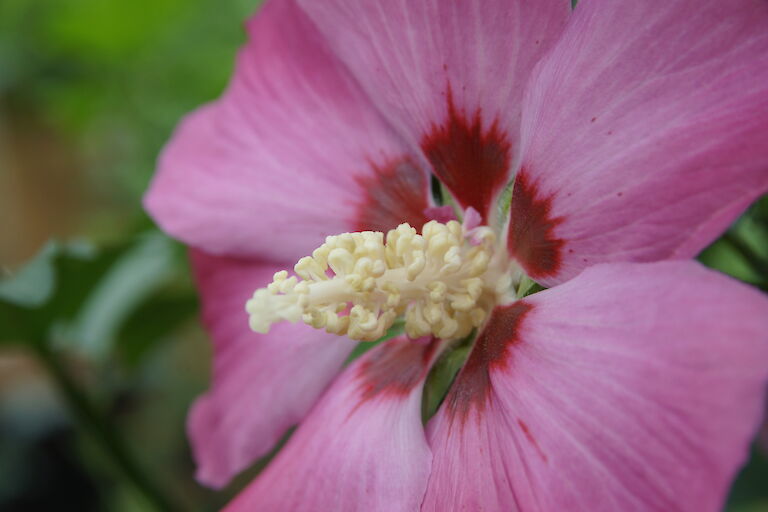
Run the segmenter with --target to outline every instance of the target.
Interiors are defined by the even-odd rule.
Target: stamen
[[[495,234],[487,227],[474,228],[469,236],[455,220],[444,224],[432,221],[424,225],[421,235],[408,224],[402,224],[385,236],[380,232],[346,233],[329,237],[312,255],[300,259],[293,269],[300,280],[284,271],[276,273],[271,284],[256,291],[246,305],[251,327],[256,332],[267,333],[272,323],[284,320],[295,322],[301,320],[311,326],[362,341],[373,341],[384,335],[398,317],[404,315],[406,334],[413,339],[432,334],[444,339],[464,337],[484,322],[489,311],[511,284],[506,253],[503,248],[496,254]]]

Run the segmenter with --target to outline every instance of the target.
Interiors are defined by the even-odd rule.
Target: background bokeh
[[[208,384],[209,345],[196,319],[197,301],[188,272],[185,249],[160,233],[141,210],[140,199],[152,173],[156,156],[182,114],[217,96],[226,84],[237,48],[243,41],[242,21],[257,7],[257,0],[0,0],[0,279],[0,386],[0,511],[94,511],[217,510],[258,470],[256,466],[222,493],[197,486],[184,430],[185,413],[191,402]],[[768,200],[764,199],[700,257],[707,264],[768,291]],[[756,445],[751,460],[734,487],[729,507],[733,511],[768,511],[768,430],[763,432],[765,452]]]

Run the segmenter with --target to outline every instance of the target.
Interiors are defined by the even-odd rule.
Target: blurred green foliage
[[[32,104],[89,152],[94,179],[103,178],[106,186],[119,188],[119,195],[134,204],[144,190],[158,153],[173,127],[184,114],[218,95],[226,83],[232,69],[235,50],[244,40],[242,22],[256,8],[257,0],[140,0],[129,2],[113,0],[3,0],[0,5],[0,91],[8,103]],[[109,164],[108,176],[103,166]]]
[[[768,293],[768,198],[764,198],[752,206],[720,239],[705,250],[700,256],[700,260],[707,265],[760,288]]]
[[[256,8],[259,0],[66,0],[2,0],[0,6],[0,140],[21,125],[42,141],[53,136],[63,143],[52,148],[32,141],[31,151],[57,151],[60,145],[74,154],[77,167],[63,181],[77,181],[83,190],[75,229],[88,243],[50,243],[22,270],[0,283],[0,346],[9,353],[20,344],[37,354],[54,379],[65,379],[71,391],[63,394],[70,413],[26,414],[29,409],[50,407],[36,395],[13,416],[0,409],[0,510],[104,510],[127,511],[163,509],[216,510],[232,493],[214,494],[195,485],[183,424],[189,403],[207,385],[208,347],[195,319],[197,301],[187,267],[185,249],[159,233],[141,211],[140,198],[154,170],[157,155],[182,115],[219,95],[230,76],[237,48],[244,42],[243,22]],[[113,462],[115,448],[130,460],[126,464],[147,475],[135,482]],[[64,475],[79,475],[81,485],[60,476],[61,486],[49,481],[59,467],[65,467]],[[55,210],[41,212],[42,218],[52,218],[50,236],[56,236]],[[26,149],[16,144],[10,154],[23,164]],[[110,424],[116,434],[100,433],[93,422]],[[6,174],[9,155],[0,150],[0,169]],[[31,172],[20,166],[16,180],[25,180]],[[54,198],[58,191],[51,189],[39,191]],[[56,448],[40,450],[56,438]],[[0,253],[0,266],[10,265]],[[53,153],[53,161],[66,158]],[[12,243],[30,245],[26,239]],[[63,434],[69,441],[58,444]]]
[[[0,342],[26,344],[32,342],[50,343],[83,353],[93,362],[100,363],[116,353],[125,358],[124,363],[131,367],[139,362],[145,351],[152,348],[183,320],[193,315],[197,308],[194,292],[187,278],[184,256],[179,247],[157,231],[126,238],[123,243],[99,249],[84,243],[63,244],[52,242],[16,274],[0,282]]]
[[[242,22],[256,8],[257,0],[1,0],[0,9],[0,136],[12,119],[37,119],[77,154],[87,191],[77,232],[90,242],[52,242],[0,283],[0,350],[20,346],[36,354],[61,390],[71,415],[35,415],[16,429],[6,426],[0,409],[0,510],[111,510],[215,510],[246,482],[253,471],[238,479],[226,493],[212,493],[195,485],[184,432],[184,417],[191,400],[207,385],[208,345],[195,322],[197,303],[183,248],[158,232],[140,210],[140,198],[151,176],[158,153],[183,114],[216,97],[227,84],[237,47],[244,41]],[[700,257],[704,263],[768,291],[768,200],[763,199]],[[730,510],[745,512],[768,509],[768,461],[757,449],[733,490]],[[443,360],[433,377],[443,388],[455,373],[461,361]],[[435,397],[427,397],[427,416],[438,406]],[[54,480],[64,482],[57,488],[50,481],[56,467],[65,468]],[[79,429],[73,429],[71,413],[79,420]],[[353,356],[363,353],[371,345],[363,345]]]

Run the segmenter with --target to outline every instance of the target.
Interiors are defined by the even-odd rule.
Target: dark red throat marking
[[[446,397],[445,405],[447,413],[454,419],[458,419],[465,424],[473,408],[479,412],[484,411],[491,396],[490,371],[508,368],[511,356],[509,348],[520,342],[519,332],[522,321],[534,306],[522,301],[519,301],[507,306],[500,306],[494,309],[486,326],[479,336],[465,365],[457,377]]]
[[[365,401],[381,395],[387,395],[397,397],[406,397],[425,378],[439,342],[435,338],[428,344],[416,343],[405,338],[397,338],[387,342],[383,345],[372,350],[370,354],[360,365],[358,369],[358,377],[360,381],[361,400]]]
[[[420,144],[433,169],[434,173],[448,188],[462,207],[473,207],[482,215],[484,224],[487,220],[493,197],[505,186],[509,170],[511,149],[506,132],[499,128],[497,120],[493,122],[487,130],[483,130],[481,110],[477,109],[471,117],[456,107],[450,85],[446,91],[447,102],[447,117],[442,124],[433,124],[427,134],[423,136]]]
[[[381,166],[371,164],[375,174],[358,178],[358,182],[363,190],[364,198],[358,209],[356,228],[359,232],[368,230],[386,232],[402,223],[407,222],[418,230],[428,221],[423,211],[428,207],[429,188],[426,175],[408,157],[392,160]]]
[[[516,177],[514,185],[510,213],[508,248],[510,252],[524,267],[528,275],[534,279],[555,276],[560,269],[562,260],[562,249],[565,242],[554,235],[554,228],[564,221],[564,217],[552,217],[551,211],[553,196],[542,197],[536,184],[532,181],[525,168],[522,168]]]

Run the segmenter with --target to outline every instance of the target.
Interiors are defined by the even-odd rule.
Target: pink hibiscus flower
[[[267,468],[227,510],[439,511],[454,510],[718,510],[757,430],[768,376],[768,301],[756,291],[687,260],[692,257],[727,227],[768,185],[768,4],[763,0],[582,0],[573,12],[567,0],[269,0],[248,26],[250,41],[240,53],[234,79],[221,99],[186,118],[163,154],[145,204],[161,227],[193,247],[192,260],[203,301],[203,316],[216,344],[212,389],[194,404],[188,425],[201,482],[218,487],[272,448],[291,425],[301,425]],[[463,224],[431,224],[422,237],[406,229],[388,250],[377,235],[331,238],[328,246],[298,266],[306,285],[278,276],[270,291],[252,292],[337,233],[367,230],[385,232],[405,222],[420,229],[430,218],[446,219],[430,192],[433,175],[458,211],[470,212]],[[477,331],[469,356],[433,418],[422,424],[422,394],[430,368],[456,350],[456,336]],[[382,343],[339,372],[356,343],[336,332],[366,340],[382,332],[401,314],[409,334]],[[524,274],[551,289],[517,300],[514,291],[525,283]],[[251,296],[252,324],[267,335],[250,332],[242,307]],[[300,323],[274,322],[301,319],[330,333]],[[327,280],[326,259],[337,275]]]

